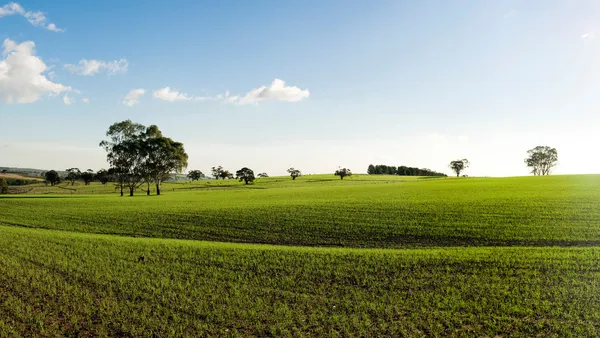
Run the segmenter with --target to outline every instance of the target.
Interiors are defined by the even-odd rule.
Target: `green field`
[[[235,181],[208,181],[166,184],[163,196],[118,197],[112,186],[45,187],[41,185],[21,195],[0,198],[0,337],[41,335],[94,336],[384,336],[596,336],[600,330],[600,175],[452,179],[356,175],[343,181],[326,174],[291,178],[264,178],[249,186]]]

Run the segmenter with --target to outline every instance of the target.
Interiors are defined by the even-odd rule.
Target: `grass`
[[[28,336],[42,334],[48,336],[302,336],[386,336],[495,335],[509,332],[513,335],[534,336],[594,336],[600,329],[600,278],[599,265],[600,251],[596,248],[455,248],[386,250],[306,248],[151,239],[141,239],[18,228],[0,227],[0,336]]]
[[[58,194],[56,187],[37,186],[39,195],[0,196],[0,336],[506,336],[596,336],[600,329],[600,175],[504,178],[432,179],[358,175],[343,181],[326,174],[298,178],[267,178],[248,186],[235,181],[168,184],[163,196],[118,197],[112,187],[76,186],[73,195]],[[91,195],[91,189],[107,189]]]
[[[600,176],[557,176],[533,178],[416,180],[410,181],[339,181],[318,182],[296,181],[292,189],[287,186],[291,180],[262,189],[238,183],[235,188],[182,190],[173,192],[166,191],[164,196],[138,196],[133,198],[111,195],[52,198],[0,198],[0,207],[3,211],[0,224],[95,233],[151,237],[313,246],[371,247],[392,248],[411,246],[570,245],[600,245]]]

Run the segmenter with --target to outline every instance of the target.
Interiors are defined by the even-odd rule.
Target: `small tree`
[[[80,174],[80,178],[84,181],[85,185],[88,185],[95,179],[95,175],[92,169],[88,169],[87,171],[83,172]]]
[[[301,171],[296,169],[292,167],[293,168],[289,168],[287,171],[290,175],[293,180],[294,180],[298,177],[301,176]]]
[[[452,170],[456,173],[457,177],[459,177],[461,172],[462,172],[468,168],[470,164],[468,160],[467,159],[464,159],[460,160],[455,160],[450,162],[449,167]]]
[[[217,180],[221,177],[221,175],[223,172],[224,171],[222,166],[217,166],[219,167],[212,167],[211,169],[211,173],[213,177]]]
[[[535,175],[549,175],[552,169],[557,165],[558,161],[558,157],[556,148],[552,148],[547,146],[538,146],[534,148],[527,151],[528,156],[524,161],[527,167],[531,168],[531,172]]]
[[[263,173],[260,173],[256,176],[259,178],[265,178],[269,177],[267,173],[265,172],[261,172]]]
[[[347,176],[351,176],[352,174],[351,170],[346,168],[342,168],[335,171],[334,175],[337,176],[339,176],[343,181],[343,178]]]
[[[233,179],[234,177],[233,173],[232,173],[227,170],[222,170],[220,174],[220,176],[223,180],[228,179]]]
[[[66,177],[64,178],[68,181],[70,181],[72,186],[74,185],[75,181],[81,178],[81,171],[77,168],[71,168],[66,170],[67,174],[68,173]]]
[[[99,181],[100,183],[104,185],[107,184],[110,179],[110,176],[108,171],[104,169],[100,169],[95,175],[95,179]]]
[[[8,194],[8,185],[7,181],[3,178],[0,178],[0,194]]]
[[[61,179],[59,174],[54,170],[49,170],[51,171],[47,171],[44,175],[44,178],[47,183],[50,183],[51,186],[53,186],[59,183],[60,183]]]
[[[206,176],[199,170],[192,170],[187,174],[187,178],[193,181],[197,181]]]
[[[249,184],[249,182],[253,182],[255,179],[254,172],[250,169],[246,167],[243,167],[243,168],[237,171],[236,174],[236,178],[238,178],[240,182],[244,180],[245,184]]]

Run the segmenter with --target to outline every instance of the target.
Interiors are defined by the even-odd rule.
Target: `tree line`
[[[433,171],[434,170],[413,167],[403,166],[399,166],[377,165],[369,164],[367,171],[368,174],[385,174],[389,175],[412,176],[447,176],[446,174]]]

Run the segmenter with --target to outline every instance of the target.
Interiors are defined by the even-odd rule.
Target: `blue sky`
[[[540,144],[558,148],[560,164],[555,173],[600,173],[600,161],[588,154],[600,142],[599,129],[600,3],[596,1],[376,1],[372,2],[324,1],[283,2],[279,1],[145,1],[143,6],[135,2],[19,1],[19,8],[0,2],[0,39],[5,42],[0,60],[0,165],[53,169],[106,167],[105,154],[97,146],[110,124],[126,119],[159,126],[165,135],[185,143],[191,169],[209,170],[211,166],[222,165],[233,171],[245,166],[273,175],[282,174],[292,165],[307,173],[331,173],[339,166],[351,168],[355,172],[365,172],[368,164],[409,165],[447,172],[450,160],[467,157],[471,162],[470,175],[493,176],[526,175],[523,160],[526,150]],[[125,99],[129,92],[143,88],[145,94],[133,100]],[[48,68],[40,72],[31,61],[36,58]],[[40,86],[40,76],[50,82]]]

